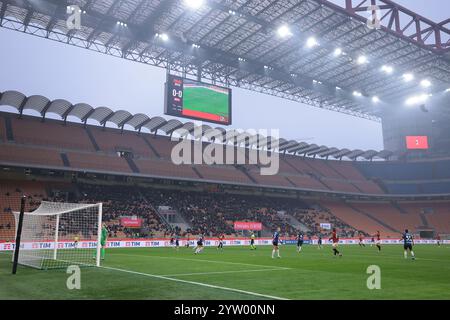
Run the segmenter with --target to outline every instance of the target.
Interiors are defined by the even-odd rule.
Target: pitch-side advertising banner
[[[249,230],[258,231],[262,230],[262,223],[260,222],[241,222],[237,221],[235,222],[234,223],[234,230]]]
[[[169,239],[120,239],[116,240],[111,240],[107,241],[107,248],[138,248],[161,247],[170,247],[171,245]],[[74,243],[70,241],[62,241],[58,242],[58,249],[72,249],[76,250],[83,249],[92,249],[97,247],[97,241],[80,241],[79,242],[76,248]],[[32,250],[54,249],[55,242],[26,242],[21,244],[21,248]],[[234,238],[224,240],[224,246],[250,246],[250,240],[246,238]],[[0,242],[0,251],[13,251],[15,247],[15,244],[10,242]],[[261,238],[255,240],[256,245],[272,245],[272,238]],[[358,244],[360,240],[356,239],[341,239],[339,244]],[[203,242],[205,246],[218,246],[218,240],[214,239],[207,239]],[[403,242],[399,240],[387,239],[383,239],[382,244],[402,244]],[[437,240],[415,240],[415,244],[436,244]],[[292,245],[297,243],[296,240],[286,239],[281,244]],[[317,238],[303,242],[306,244],[317,244]],[[189,240],[189,246],[196,246],[196,240]],[[180,240],[180,246],[185,246],[188,240]],[[450,240],[442,240],[442,244],[450,244]],[[323,241],[323,245],[331,244],[331,242]]]
[[[121,221],[121,225],[125,227],[132,228],[140,228],[142,225],[142,219],[138,218],[121,218],[120,221]]]

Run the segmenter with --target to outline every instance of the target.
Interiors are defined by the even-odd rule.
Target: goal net
[[[74,264],[82,266],[100,266],[100,240],[102,224],[102,204],[91,204],[57,203],[42,201],[40,205],[35,211],[24,213],[21,237],[21,244],[18,259],[19,264],[40,269],[62,268]],[[14,212],[16,223],[16,236],[19,217],[19,212]]]

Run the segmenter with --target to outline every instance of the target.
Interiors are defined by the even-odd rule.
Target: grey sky
[[[107,106],[114,110],[124,109],[132,113],[142,112],[151,116],[163,115],[165,70],[109,56],[0,28],[0,41],[3,45],[0,54],[0,65],[2,72],[0,79],[0,90],[18,90],[28,95],[41,94],[52,99],[63,98],[75,103],[85,102],[95,106]],[[312,143],[337,147],[372,149],[382,150],[381,124],[308,106],[302,104],[233,87],[233,128],[249,128],[280,129],[280,135],[285,138],[302,140]],[[404,0],[398,2],[437,21],[441,21],[450,10],[435,9],[439,2],[449,2],[446,0]]]

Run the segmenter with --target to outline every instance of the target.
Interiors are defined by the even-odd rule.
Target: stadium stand
[[[91,153],[82,153],[68,152],[67,154],[70,164],[72,168],[83,169],[90,169],[94,170],[116,172],[131,173],[132,171],[127,162],[123,157],[106,155]]]
[[[383,225],[368,216],[364,214],[356,208],[351,206],[347,203],[340,201],[325,201],[320,204],[325,208],[328,209],[330,213],[334,215],[341,220],[358,230],[362,230],[371,235],[375,234],[378,230],[384,235],[390,237],[395,237],[399,235],[399,233],[387,228]]]
[[[59,152],[53,149],[35,147],[27,146],[27,147],[11,144],[3,144],[0,148],[0,158],[2,162],[13,164],[36,165],[46,167],[50,166],[59,167],[63,167],[63,163]]]
[[[213,182],[252,187],[275,187],[280,189],[331,192],[360,195],[383,195],[385,190],[392,194],[450,194],[450,162],[446,160],[407,163],[399,162],[357,162],[314,159],[280,153],[280,170],[277,175],[265,176],[260,174],[261,164],[250,164],[248,160],[252,152],[239,146],[227,145],[225,151],[234,153],[234,161],[239,156],[244,157],[248,163],[240,165],[174,165],[170,160],[172,149],[176,142],[165,136],[87,125],[86,126],[49,119],[43,122],[40,118],[25,115],[21,118],[9,113],[1,113],[0,130],[0,163],[6,167],[45,168],[57,170],[128,175],[200,182]],[[165,235],[173,231],[163,219],[156,208],[161,205],[168,205],[176,209],[192,227],[183,234],[206,232],[212,235],[219,233],[234,234],[233,222],[238,220],[251,221],[256,219],[263,223],[265,232],[269,232],[277,226],[282,226],[283,232],[291,235],[297,232],[281,213],[285,212],[295,218],[307,228],[309,236],[320,231],[319,222],[329,222],[337,227],[342,235],[353,236],[359,231],[372,236],[378,229],[384,236],[396,237],[405,226],[417,231],[421,227],[431,228],[441,233],[450,233],[448,202],[437,203],[425,203],[418,201],[412,203],[392,202],[386,200],[344,201],[320,199],[308,200],[308,204],[295,200],[272,197],[261,201],[261,196],[221,194],[168,190],[164,191],[136,187],[88,185],[73,182],[73,201],[100,201],[105,203],[105,212],[112,236],[121,237]],[[52,200],[62,200],[47,192],[52,187],[43,183],[20,181],[16,183],[2,183],[1,193],[12,195],[17,188],[31,197],[27,209],[50,194]],[[17,210],[18,201],[3,195],[1,234],[2,238],[11,238],[11,221],[10,209]],[[120,225],[120,217],[125,212],[144,218],[144,227],[137,233]],[[209,144],[203,141],[203,149]]]
[[[170,160],[172,149],[177,142],[171,141],[169,137],[145,133],[138,134],[131,131],[70,123],[49,119],[44,122],[39,118],[30,116],[23,116],[19,119],[13,114],[2,112],[0,124],[1,142],[0,161],[30,165],[54,166],[55,168],[66,167],[83,170],[97,170],[122,173],[137,173],[165,177],[208,180],[290,188],[299,188],[361,194],[383,194],[385,190],[393,194],[444,194],[450,191],[450,160],[405,163],[401,162],[358,162],[327,160],[306,158],[287,154],[280,154],[280,173],[276,176],[263,176],[259,174],[260,164],[249,164],[249,151],[241,147],[227,146],[224,153],[224,163],[228,152],[233,152],[235,161],[239,155],[245,158],[248,163],[238,167],[228,166],[185,165],[179,166],[173,165]],[[10,133],[6,130],[10,122]],[[204,142],[203,149],[209,144]]]
[[[94,151],[94,149],[85,130],[82,125],[73,124],[63,125],[63,122],[47,119],[44,123],[28,117],[24,117],[20,119],[16,117],[11,117],[12,127],[15,143],[41,146],[50,146],[62,149],[74,149],[90,151]]]
[[[152,150],[145,142],[142,137],[133,132],[125,131],[122,132],[108,128],[102,129],[94,127],[90,130],[95,140],[99,147],[102,151],[110,153],[114,153],[118,151],[129,151],[134,155],[138,155],[144,157],[157,157]]]
[[[166,176],[173,177],[187,178],[196,179],[200,178],[197,175],[190,165],[175,165],[170,162],[165,161],[161,160],[147,159],[135,159],[135,162],[139,169],[141,173],[159,176],[168,177]]]
[[[46,199],[47,195],[45,187],[43,183],[31,181],[22,181],[19,183],[15,182],[3,181],[0,184],[0,240],[10,241],[14,240],[15,230],[15,223],[13,213],[13,211],[19,211],[20,207],[21,198],[23,194],[27,195],[25,203],[25,210],[30,211],[37,208],[41,200]]]

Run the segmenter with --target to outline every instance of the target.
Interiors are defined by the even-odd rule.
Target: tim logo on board
[[[32,245],[32,249],[38,249],[38,247],[39,247],[37,243],[33,243]]]
[[[126,242],[125,245],[126,247],[130,247],[131,245],[131,243],[130,242]]]
[[[119,241],[114,241],[112,242],[108,242],[107,245],[109,247],[121,247],[121,245]]]

